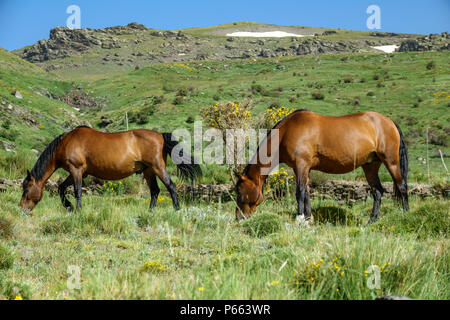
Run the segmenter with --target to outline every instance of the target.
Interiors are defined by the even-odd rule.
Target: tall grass
[[[383,200],[380,222],[367,226],[372,203],[359,202],[350,207],[334,203],[330,200],[312,199],[312,209],[317,223],[308,227],[296,224],[293,214],[297,206],[292,198],[279,201],[265,201],[250,220],[237,223],[234,218],[234,204],[230,202],[212,205],[183,203],[181,211],[174,211],[170,200],[160,201],[153,212],[148,211],[149,199],[136,196],[83,196],[83,210],[70,213],[64,211],[56,195],[48,194],[29,216],[16,211],[19,189],[0,194],[0,201],[7,205],[0,207],[0,217],[15,222],[12,237],[1,239],[7,256],[14,253],[13,263],[0,270],[0,278],[4,279],[0,294],[7,298],[15,298],[7,279],[15,279],[15,285],[25,298],[66,299],[371,299],[389,294],[404,295],[419,299],[449,299],[448,231],[449,221],[448,200],[423,200],[412,198],[410,213],[403,213],[392,200]],[[69,264],[79,266],[81,270],[81,289],[69,290],[67,284]],[[371,265],[380,267],[380,287],[372,290],[368,286]],[[334,215],[322,216],[324,208],[340,208],[351,221],[338,218]],[[34,280],[38,273],[39,281]]]

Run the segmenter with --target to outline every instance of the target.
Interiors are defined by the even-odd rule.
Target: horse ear
[[[27,168],[27,179],[32,180],[34,180],[34,178],[31,174],[29,170]]]

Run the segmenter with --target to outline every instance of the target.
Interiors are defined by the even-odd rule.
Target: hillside
[[[80,123],[76,116],[75,109],[61,102],[57,98],[64,95],[71,86],[69,82],[58,80],[55,76],[28,62],[23,60],[0,48],[0,112],[1,116],[0,123],[0,161],[2,165],[0,171],[1,176],[17,175],[16,170],[18,159],[25,159],[26,165],[30,166],[35,160],[36,155],[57,135]],[[16,158],[11,157],[14,153]],[[5,153],[5,150],[11,151]]]
[[[442,164],[439,149],[449,167],[450,101],[450,54],[447,34],[426,36],[363,32],[302,27],[283,27],[252,23],[238,23],[218,26],[171,31],[149,29],[139,24],[95,30],[53,29],[50,39],[12,53],[0,49],[0,300],[54,299],[59,300],[86,299],[250,299],[312,299],[389,299],[393,296],[404,296],[414,299],[449,299],[448,262],[450,221],[448,173]],[[297,205],[295,187],[290,173],[272,176],[264,191],[264,199],[251,219],[237,222],[228,168],[223,165],[202,165],[204,176],[193,188],[177,179],[175,166],[169,160],[168,170],[177,186],[182,210],[175,211],[166,189],[161,184],[156,209],[149,211],[150,195],[148,186],[139,174],[120,181],[102,181],[86,178],[82,196],[83,208],[72,213],[63,209],[56,182],[68,174],[61,169],[53,175],[41,201],[32,212],[23,212],[18,205],[22,192],[22,180],[46,145],[60,134],[82,123],[109,132],[122,131],[129,128],[147,128],[166,133],[181,127],[193,130],[193,121],[202,119],[206,109],[229,102],[250,103],[249,125],[256,128],[268,108],[308,109],[325,115],[340,115],[370,110],[385,114],[400,125],[408,147],[410,212],[405,213],[387,192],[383,198],[378,222],[367,225],[372,206],[362,169],[339,177],[312,172],[311,208],[315,223],[305,224],[296,220]],[[313,35],[302,38],[234,38],[226,35],[237,31],[266,32],[277,31]],[[227,196],[195,198],[197,190],[222,190]],[[370,46],[398,44],[402,52],[384,53]],[[383,166],[379,174],[384,187],[392,192],[391,178]],[[369,286],[377,271],[381,278],[379,286]],[[67,197],[74,204],[71,186]],[[279,192],[268,190],[277,184]],[[169,312],[179,315],[175,307]]]
[[[57,135],[81,123],[86,123],[102,130],[113,131],[126,129],[125,114],[129,115],[131,128],[143,127],[163,131],[184,127],[193,128],[193,119],[201,120],[202,111],[216,103],[252,101],[252,113],[256,116],[271,106],[283,106],[294,109],[305,108],[324,114],[339,115],[368,110],[380,111],[399,123],[406,135],[411,159],[410,173],[411,181],[427,181],[426,150],[426,132],[428,127],[431,176],[433,181],[446,181],[438,150],[449,156],[448,135],[450,131],[448,111],[450,79],[448,63],[450,51],[396,53],[388,54],[372,49],[367,45],[399,43],[400,47],[429,40],[441,50],[448,34],[428,36],[390,34],[302,27],[283,27],[252,23],[238,23],[205,28],[195,28],[173,31],[159,31],[134,23],[127,26],[92,30],[88,29],[74,30],[59,28],[51,30],[51,39],[12,53],[0,50],[0,104],[2,115],[0,137],[3,149],[18,151],[32,163],[36,155],[24,156],[32,151],[37,154]],[[247,45],[266,49],[284,46],[303,46],[308,44],[317,49],[324,41],[361,43],[364,47],[350,52],[326,51],[321,54],[292,54],[275,49],[279,56],[266,58],[256,54],[246,58],[237,55],[233,58],[213,54],[196,61],[195,51],[207,45],[218,54],[247,50]],[[225,36],[231,32],[240,31],[262,32],[276,29],[280,31],[317,36],[300,38],[239,38]],[[205,181],[226,182],[228,178],[225,168],[212,166]],[[15,170],[5,169],[3,175],[18,179]],[[157,50],[157,57],[167,57],[159,60],[147,58],[151,50]],[[191,48],[185,55],[173,54],[182,47]],[[311,95],[315,92],[323,93],[325,99],[317,100]],[[361,171],[344,177],[354,179],[363,176]],[[43,48],[47,56],[35,52],[36,48]],[[389,181],[390,177],[383,171],[383,179]],[[20,59],[17,55],[23,56],[35,63]],[[16,90],[22,95],[22,99],[15,97]]]
[[[308,54],[346,52],[378,52],[372,46],[389,45],[400,45],[402,41],[417,39],[420,35],[373,32],[304,27],[289,27],[247,22],[242,22],[203,28],[193,28],[178,30],[156,30],[137,23],[131,23],[126,26],[120,26],[101,29],[85,29],[71,30],[65,27],[52,29],[48,40],[44,39],[33,45],[13,52],[19,56],[42,67],[72,79],[77,78],[90,79],[130,71],[149,64],[198,60],[209,60],[222,61],[248,58],[292,56]],[[265,38],[260,39],[249,37],[231,37],[226,35],[236,32],[264,32],[277,30],[304,36],[303,37]]]

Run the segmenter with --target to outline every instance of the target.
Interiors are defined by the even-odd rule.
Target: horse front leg
[[[153,174],[153,172],[144,172],[144,177],[150,190],[151,199],[150,206],[150,210],[152,210],[155,208],[160,191],[156,178],[156,175]]]
[[[71,175],[73,178],[74,190],[76,201],[76,208],[77,210],[82,208],[81,198],[82,196],[82,188],[83,174],[83,170],[80,168],[71,167],[70,170]]]
[[[70,174],[58,187],[58,192],[61,199],[61,201],[64,207],[70,211],[74,210],[73,209],[73,206],[71,202],[66,198],[66,189],[75,182],[73,182],[73,178]]]

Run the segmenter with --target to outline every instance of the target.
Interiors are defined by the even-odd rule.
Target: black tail
[[[407,183],[408,169],[408,159],[407,148],[400,128],[397,123],[393,122],[396,126],[400,136],[399,158],[401,174],[402,176],[402,188],[404,188],[406,195],[406,201],[408,201],[408,187]],[[394,194],[398,201],[400,202],[402,201],[402,197],[401,192],[397,186],[394,181]]]
[[[202,176],[202,172],[200,167],[198,164],[194,164],[194,158],[184,151],[176,140],[171,133],[162,133],[164,140],[164,149],[171,157],[173,161],[177,166],[178,172],[181,177],[193,182]],[[172,151],[178,146],[179,149],[172,155]]]

